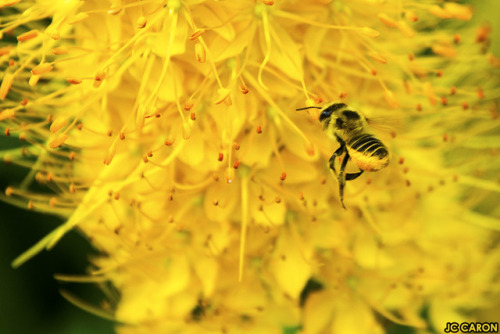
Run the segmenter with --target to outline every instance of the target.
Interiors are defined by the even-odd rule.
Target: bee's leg
[[[346,173],[346,181],[354,180],[355,179],[361,175],[364,171],[362,170],[358,171],[360,172],[354,173]]]
[[[343,208],[346,209],[343,200],[344,189],[346,181],[346,177],[345,170],[349,157],[350,158],[348,153],[346,151],[346,153],[342,162],[339,175],[338,174],[339,191],[339,195],[341,203]]]
[[[335,168],[335,159],[339,156],[343,154],[345,150],[345,145],[343,141],[339,141],[340,145],[341,145],[334,153],[330,158],[329,161],[329,165],[330,169],[334,172],[335,176],[337,176],[337,172]]]

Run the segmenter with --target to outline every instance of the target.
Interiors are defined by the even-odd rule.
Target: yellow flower
[[[109,281],[120,293],[120,302],[108,315],[119,322],[118,333],[385,333],[398,324],[415,327],[423,333],[431,327],[440,332],[447,322],[471,319],[477,312],[494,308],[499,289],[498,209],[498,75],[499,59],[488,53],[489,28],[467,24],[473,13],[467,5],[442,1],[312,0],[308,1],[98,0],[1,1],[3,39],[0,46],[2,72],[0,124],[6,135],[17,136],[27,144],[20,149],[0,151],[3,159],[32,169],[20,186],[7,187],[3,201],[66,217],[66,222],[13,262],[17,267],[43,249],[50,249],[68,231],[77,227],[103,255],[93,260],[89,281]],[[339,203],[338,185],[326,163],[338,146],[321,131],[317,113],[294,110],[301,107],[322,105],[331,100],[348,102],[366,116],[392,155],[389,167],[346,183],[344,210]],[[354,165],[348,164],[347,171],[356,172]]]

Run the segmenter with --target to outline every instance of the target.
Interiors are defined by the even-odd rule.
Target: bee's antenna
[[[313,108],[318,109],[322,109],[322,107],[312,106],[308,107],[307,107],[296,109],[296,111],[304,110]]]

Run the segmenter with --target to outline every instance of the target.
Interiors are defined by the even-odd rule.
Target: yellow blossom
[[[90,309],[117,321],[117,333],[387,333],[397,325],[411,326],[419,332],[444,330],[446,322],[470,320],[497,307],[499,262],[498,159],[499,58],[488,52],[489,28],[468,23],[474,13],[469,5],[448,1],[307,0],[303,1],[107,0],[1,1],[0,67],[2,71],[0,125],[5,135],[21,139],[21,148],[0,150],[3,160],[32,170],[20,184],[9,186],[1,198],[8,203],[64,217],[67,221],[14,261],[17,267],[44,249],[51,249],[70,229],[79,229],[102,254],[92,260],[88,278],[61,276],[62,280],[108,282],[121,293],[116,309]],[[295,110],[340,99],[363,113],[392,154],[390,166],[346,183],[344,211],[339,200],[338,185],[326,163],[339,145],[324,134],[316,113]],[[357,172],[351,162],[346,170]]]

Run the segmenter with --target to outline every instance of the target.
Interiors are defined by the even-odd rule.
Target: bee
[[[367,119],[360,113],[353,108],[342,102],[334,102],[322,107],[310,107],[295,109],[298,111],[312,108],[321,109],[319,120],[328,136],[337,141],[341,145],[329,159],[329,166],[337,178],[339,185],[339,195],[342,206],[345,209],[343,198],[344,189],[346,182],[356,179],[365,171],[377,171],[385,167],[389,164],[390,158],[389,150],[370,130]],[[360,171],[356,173],[346,173],[345,169],[349,158],[356,164]],[[340,168],[339,174],[335,167],[335,159],[345,153]]]

